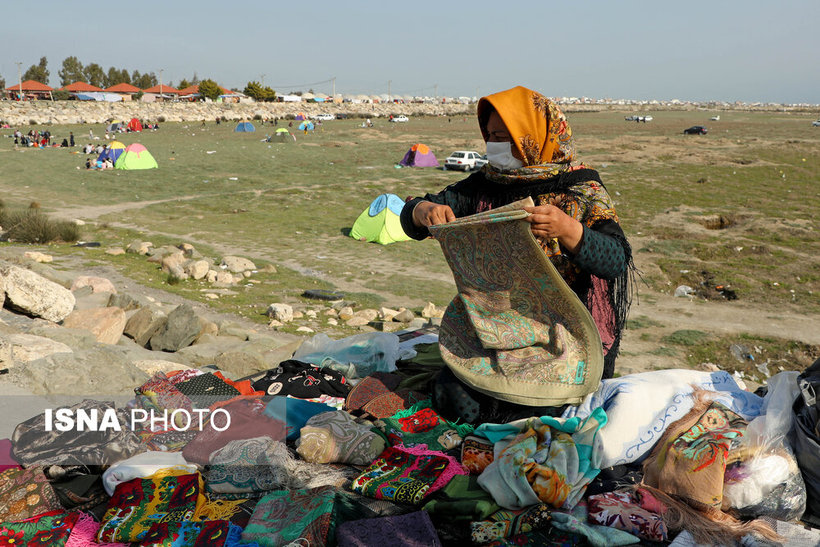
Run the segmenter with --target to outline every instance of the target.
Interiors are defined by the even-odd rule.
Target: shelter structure
[[[54,89],[49,86],[33,80],[27,80],[12,86],[5,89],[5,94],[9,99],[16,100],[32,100],[53,99],[52,93]]]
[[[303,112],[298,112],[300,113],[297,113],[294,119],[297,121],[307,120],[308,119],[307,115]]]
[[[142,144],[134,143],[126,147],[115,164],[115,169],[122,170],[137,170],[158,168],[157,162],[148,150]]]
[[[132,100],[134,94],[139,93],[141,90],[133,85],[125,83],[120,83],[105,89],[106,92],[111,93],[115,93],[121,96],[123,101],[128,101]]]
[[[74,93],[102,92],[103,89],[93,85],[83,82],[78,81],[62,87],[60,90],[67,91]]]
[[[128,130],[134,132],[138,132],[142,131],[143,127],[139,119],[137,118],[132,118],[129,122],[127,126]]]
[[[439,162],[430,148],[426,144],[418,143],[411,146],[399,164],[408,167],[435,167],[439,166]]]
[[[238,123],[234,130],[236,132],[255,132],[255,126],[251,122],[243,121]]]
[[[73,93],[74,97],[78,100],[85,101],[110,102],[123,102],[127,96],[129,101],[131,96],[116,94],[118,93],[98,92],[86,92],[82,93]]]
[[[180,94],[179,90],[167,85],[157,85],[143,90],[144,94],[141,99],[144,102],[154,102],[177,98]]]
[[[298,127],[299,130],[306,131],[313,131],[315,127],[313,122],[309,120],[303,120]]]
[[[122,154],[125,151],[126,147],[122,142],[114,140],[110,142],[97,159],[98,162],[104,161],[109,158],[115,165]]]
[[[112,120],[112,122],[106,127],[106,131],[110,133],[119,132],[125,130],[125,125],[122,121],[118,120]]]
[[[369,206],[359,216],[350,231],[350,236],[354,239],[378,243],[384,245],[401,241],[406,241],[410,239],[405,233],[401,226],[400,215],[405,202],[400,197],[394,194],[381,194],[373,200]]]

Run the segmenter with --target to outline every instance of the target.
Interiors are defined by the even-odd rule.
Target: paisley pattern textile
[[[222,448],[212,453],[210,457],[210,465],[206,473],[205,487],[208,492],[227,494],[262,492],[279,488],[288,483],[288,472],[278,456],[283,448],[277,451],[274,443],[283,444],[268,437],[260,437],[251,439],[231,441]]]
[[[26,469],[10,469],[0,473],[0,522],[10,522],[21,521],[54,510],[63,510],[54,490],[48,481],[41,467],[31,467]]]
[[[402,503],[419,504],[429,495],[446,485],[453,476],[468,474],[466,470],[452,458],[441,453],[426,450],[423,445],[413,448],[406,448],[399,446],[387,448],[360,476],[353,480],[351,488],[354,492],[378,499],[385,499]]]
[[[603,369],[603,355],[600,334],[590,314],[538,246],[525,219],[529,215],[521,209],[533,201],[528,199],[498,209],[430,227],[430,232],[440,243],[454,276],[459,293],[446,310],[440,333],[440,346],[443,359],[458,378],[479,391],[505,401],[533,406],[578,403],[583,396],[597,388]]]
[[[545,504],[538,504],[519,510],[502,510],[495,513],[487,520],[470,522],[471,536],[474,543],[482,543],[544,528],[550,525],[551,517],[551,508]]]
[[[326,486],[314,489],[305,489],[289,491],[283,490],[274,491],[260,499],[248,524],[242,534],[242,543],[254,541],[263,547],[280,547],[299,540],[295,545],[318,546],[327,544],[333,523],[332,514],[336,495],[333,487]]]
[[[230,522],[225,520],[214,520],[201,522],[165,522],[153,524],[139,544],[140,547],[224,547],[227,538]]]
[[[345,463],[353,465],[369,465],[384,449],[386,444],[383,438],[372,430],[370,423],[357,423],[348,412],[340,411],[333,411],[319,414],[310,418],[301,431],[296,450],[304,460],[313,463]]]

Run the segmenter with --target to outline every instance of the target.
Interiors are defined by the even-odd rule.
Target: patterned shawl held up
[[[477,113],[484,140],[488,138],[486,127],[487,118],[493,109],[498,113],[513,139],[513,145],[523,159],[524,168],[501,170],[487,163],[483,169],[484,178],[496,184],[497,189],[479,197],[477,212],[481,212],[521,199],[522,190],[533,196],[536,205],[553,204],[588,228],[594,227],[607,235],[616,237],[625,250],[629,268],[616,279],[606,280],[595,276],[585,279],[559,246],[557,239],[537,241],[563,277],[582,296],[600,331],[607,355],[604,378],[611,377],[630,303],[632,266],[630,246],[619,227],[619,221],[611,198],[596,173],[576,159],[576,151],[571,128],[565,115],[555,103],[540,93],[520,86],[484,97],[478,102]]]
[[[533,204],[530,198],[501,208],[430,227],[430,232],[439,242],[453,274],[459,293],[446,310],[441,326],[439,339],[442,358],[458,378],[480,392],[504,401],[532,406],[571,404],[580,402],[583,396],[597,388],[603,369],[602,345],[598,330],[589,312],[540,250],[525,219],[528,215],[521,207]]]

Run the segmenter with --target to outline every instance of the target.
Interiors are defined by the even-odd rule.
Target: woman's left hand
[[[531,229],[535,237],[544,240],[556,238],[565,249],[574,254],[579,250],[583,234],[583,226],[576,220],[554,205],[541,205],[532,207],[525,207],[524,210],[531,214],[525,219],[531,223]]]

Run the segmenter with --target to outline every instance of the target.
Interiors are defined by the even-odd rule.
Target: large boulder
[[[76,291],[76,290],[86,286],[91,287],[93,293],[105,292],[106,293],[116,293],[117,291],[115,287],[111,281],[105,278],[92,276],[78,276],[72,284],[71,291]]]
[[[293,307],[288,304],[282,303],[271,303],[266,310],[266,315],[272,319],[285,323],[292,321],[294,317]]]
[[[167,351],[174,352],[191,345],[201,333],[203,326],[194,309],[188,304],[182,304],[170,312],[164,326],[155,334],[151,338],[149,342],[151,349],[155,351]]]
[[[22,333],[4,334],[0,333],[0,360],[5,368],[18,364],[33,361],[57,353],[70,353],[74,351],[67,345],[45,337]]]
[[[63,323],[64,327],[85,329],[93,333],[98,342],[109,344],[116,344],[122,335],[126,322],[126,317],[125,313],[122,309],[115,307],[102,307],[80,310],[76,310],[66,317]]]
[[[140,309],[127,320],[124,330],[124,335],[131,337],[138,345],[146,347],[152,337],[164,327],[167,320],[166,314],[159,310],[150,307],[146,307]]]
[[[251,270],[256,270],[256,267],[254,263],[248,259],[236,256],[226,256],[222,258],[221,265],[231,272],[234,273],[239,273]]]
[[[74,295],[67,289],[31,271],[12,265],[0,267],[0,276],[4,281],[6,300],[6,306],[18,311],[55,322],[59,322],[69,315],[74,308],[75,300]]]

